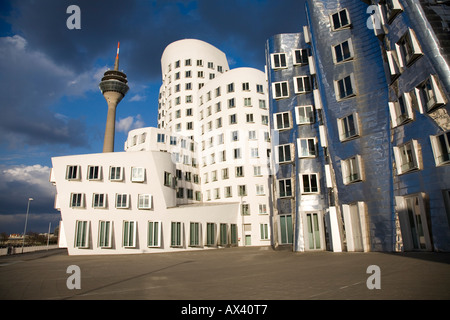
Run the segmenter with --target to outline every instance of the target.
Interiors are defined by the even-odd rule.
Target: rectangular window
[[[272,91],[274,99],[277,99],[288,98],[289,96],[288,82],[286,81],[281,81],[283,82],[278,82],[272,83]]]
[[[347,185],[348,184],[359,181],[362,181],[363,177],[362,176],[362,164],[361,157],[360,155],[356,155],[345,160],[342,160],[342,171],[343,183]]]
[[[412,120],[414,116],[412,106],[412,102],[411,98],[410,93],[405,93],[399,96],[398,100],[395,102],[389,102],[389,108],[391,119],[392,127],[396,127]]]
[[[351,23],[347,9],[343,9],[331,15],[330,18],[331,22],[332,30],[336,31],[342,29],[350,27]]]
[[[298,156],[300,158],[305,158],[316,157],[317,153],[316,148],[316,138],[299,138],[298,140],[297,138]]]
[[[242,204],[241,207],[241,211],[242,215],[246,216],[250,215],[250,208],[249,204]]]
[[[123,181],[123,168],[121,167],[110,167],[110,181]]]
[[[341,79],[334,82],[336,95],[338,101],[347,98],[355,96],[356,94],[353,83],[354,83],[353,74],[351,74]]]
[[[436,75],[431,75],[428,79],[419,85],[416,89],[418,101],[420,109],[424,112],[430,111],[436,107],[442,106],[448,102],[440,87],[439,81]]]
[[[267,205],[265,204],[259,204],[259,214],[267,214]]]
[[[353,59],[354,54],[352,45],[352,41],[353,40],[349,39],[332,47],[332,51],[333,59],[334,63],[339,63],[348,61]]]
[[[276,69],[285,68],[287,67],[287,63],[286,54],[284,53],[273,53],[275,54],[271,54],[272,69]]]
[[[305,106],[298,106],[295,108],[296,120],[297,125],[308,124],[314,123],[315,119],[314,114],[314,109],[312,105],[307,105]]]
[[[430,136],[432,148],[434,154],[435,162],[437,166],[450,163],[450,131],[434,136]]]
[[[101,180],[101,167],[99,166],[88,166],[88,180]]]
[[[136,245],[136,230],[137,222],[135,221],[123,221],[123,239],[122,244],[124,248],[134,248]]]
[[[180,222],[172,222],[171,225],[171,247],[178,247],[182,246],[182,223]]]
[[[418,41],[413,30],[409,29],[400,40],[396,43],[396,47],[397,53],[401,67],[405,68],[409,66],[419,58],[423,53],[421,49]]]
[[[77,248],[89,248],[89,221],[76,221],[75,239],[74,246]]]
[[[246,185],[238,185],[238,196],[246,196],[247,194]]]
[[[265,185],[261,185],[257,184],[256,187],[256,195],[265,195],[264,186]]]
[[[339,137],[341,141],[345,141],[355,137],[359,136],[358,121],[357,114],[355,113],[346,117],[338,119],[338,125]]]
[[[196,222],[190,222],[190,231],[189,246],[193,247],[200,246],[200,223]]]
[[[144,182],[145,180],[145,168],[141,167],[132,167],[132,171],[131,180],[133,182]]]
[[[240,148],[236,148],[233,150],[234,154],[234,159],[241,159],[241,150]]]
[[[220,226],[219,243],[219,244],[223,246],[228,244],[228,227],[226,223],[221,223]]]
[[[70,207],[75,208],[84,208],[84,194],[82,193],[71,193],[70,200]]]
[[[298,77],[294,77],[294,90],[296,94],[300,94],[304,93],[311,92],[312,88],[311,84],[311,80],[309,76],[300,76]]]
[[[244,82],[246,83],[242,83],[242,91],[250,91],[250,87],[248,82]]]
[[[232,245],[237,245],[238,243],[238,229],[236,224],[231,224],[230,227],[230,234],[231,232],[230,243]]]
[[[386,16],[388,20],[388,23],[391,23],[396,16],[404,10],[399,2],[399,0],[385,0],[384,7],[386,12]]]
[[[233,114],[229,116],[229,124],[236,124],[237,122],[237,115],[235,114]]]
[[[216,244],[216,234],[215,236],[216,230],[215,231],[216,226],[215,223],[207,223],[207,230],[206,245],[209,246],[215,246]]]
[[[319,192],[319,182],[318,175],[317,173],[313,173],[311,174],[300,174],[301,180],[300,178],[301,186],[301,190],[302,194],[306,194],[317,193]]]
[[[257,84],[256,87],[257,93],[264,93],[263,85]]]
[[[290,215],[281,215],[280,217],[279,215],[280,229],[280,239],[279,239],[281,244],[289,244],[293,243],[293,231],[292,216]]]
[[[164,186],[171,187],[172,187],[172,174],[168,172],[164,172]]]
[[[283,112],[279,113],[276,113],[273,115],[274,119],[274,126],[275,130],[282,130],[289,129],[292,127],[291,122],[291,116],[290,112]]]
[[[293,56],[294,58],[294,65],[304,65],[308,64],[308,49],[295,49],[294,52]]]
[[[259,149],[257,148],[251,148],[251,158],[259,158]]]
[[[148,237],[147,246],[150,247],[160,247],[161,239],[161,222],[159,221],[148,221]]]
[[[260,239],[263,240],[269,240],[269,228],[268,224],[260,224]]]
[[[71,166],[67,166],[66,173],[66,179],[69,180],[80,180],[81,176],[81,166],[77,166],[76,164],[75,166],[69,165]]]
[[[129,195],[127,194],[116,194],[116,208],[129,208],[129,203],[128,198],[129,200]]]
[[[225,190],[225,198],[227,198],[232,197],[232,187],[230,186],[226,186],[224,190]]]
[[[413,170],[420,169],[418,160],[419,158],[418,152],[419,148],[418,142],[416,140],[412,140],[402,145],[394,148],[394,155],[396,162],[397,170],[397,174],[402,174]]]
[[[277,148],[275,149],[278,154],[277,158],[277,162],[281,164],[283,163],[290,162],[293,160],[291,156],[291,144],[287,144],[283,145],[277,146]]]
[[[292,195],[292,186],[291,179],[281,179],[283,180],[278,180],[279,192],[279,196],[280,198],[287,197],[291,197]]]
[[[98,240],[98,246],[101,248],[111,248],[112,244],[111,240],[112,238],[112,222],[110,221],[99,221]]]
[[[106,208],[106,199],[107,195],[105,194],[100,194],[94,193],[93,196],[93,200],[92,207],[95,208]]]
[[[234,92],[234,83],[231,83],[227,85],[227,92],[229,93]]]
[[[244,175],[243,166],[237,166],[235,169],[235,176],[238,177],[243,177]]]
[[[165,134],[162,134],[158,133],[157,136],[157,142],[160,143],[165,143]]]
[[[152,207],[152,195],[148,194],[139,194],[138,197],[138,209],[151,209]]]

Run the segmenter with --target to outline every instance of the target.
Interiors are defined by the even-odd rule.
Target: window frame
[[[297,138],[297,142],[298,156],[300,158],[316,158],[318,154],[317,145],[317,137],[308,137],[306,138]],[[306,141],[307,147],[307,153],[303,152],[306,148],[303,148],[302,141]],[[310,141],[312,140],[314,152],[312,154],[311,152],[311,148]]]
[[[312,194],[320,194],[320,177],[319,173],[300,173],[300,178],[299,176],[300,184],[300,193],[305,195]],[[304,176],[308,176],[309,190],[304,189],[308,186],[305,186],[304,180]],[[313,191],[312,181],[311,177],[314,177],[316,184],[316,186],[317,190]]]
[[[303,66],[308,64],[309,50],[305,48],[300,48],[296,49],[293,49],[292,53],[293,59],[293,65],[296,66]],[[299,53],[300,61],[298,58],[297,60],[298,56],[297,53]]]
[[[358,113],[355,112],[344,117],[340,118],[337,119],[338,124],[338,128],[339,138],[341,142],[343,142],[351,140],[360,137],[359,122]],[[351,134],[352,130],[348,131],[348,136],[346,130],[344,130],[346,126],[345,125],[349,126],[349,124],[347,120],[351,115],[353,118],[354,130],[354,134]]]
[[[90,246],[90,221],[82,220],[76,220],[75,226],[74,243],[74,247],[77,248],[82,249],[89,248]],[[83,224],[82,229],[82,237],[83,238],[79,239],[80,234],[79,229],[80,231],[80,224]]]
[[[357,92],[355,84],[354,74],[352,73],[351,73],[346,76],[337,80],[334,80],[334,84],[336,99],[338,102],[341,101],[351,98],[357,95]],[[349,92],[349,87],[351,88],[351,92]]]
[[[113,225],[113,221],[105,220],[100,220],[98,224],[98,236],[97,243],[98,247],[103,248],[112,248],[112,237]]]
[[[157,248],[161,247],[161,238],[162,222],[160,221],[148,221],[147,224],[148,229],[147,240],[147,247],[152,248]]]
[[[329,15],[331,26],[332,31],[337,31],[351,28],[352,23],[351,22],[350,16],[348,10],[345,8]],[[347,19],[347,23],[345,24],[343,24],[341,13],[344,12],[345,12],[345,18]],[[336,14],[339,20],[339,26],[336,26],[335,23],[336,22],[334,18],[334,17]]]
[[[293,196],[293,188],[292,179],[290,178],[286,178],[284,179],[278,179],[277,181],[278,193],[278,197],[281,198],[289,198]],[[288,181],[289,181],[289,185],[288,187],[286,183]],[[283,187],[282,185],[283,183]]]
[[[275,151],[275,157],[276,163],[280,164],[284,164],[289,163],[294,161],[293,152],[293,144],[289,143],[288,144],[278,145],[276,146]],[[287,159],[287,155],[286,150],[288,150],[288,155],[289,157]]]
[[[450,164],[450,131],[446,131],[436,135],[434,135],[430,136],[430,139],[436,166],[441,166]],[[445,156],[444,155],[446,155],[446,160],[445,157],[443,161],[439,159]],[[443,148],[442,144],[444,144],[446,149],[447,150],[443,150]],[[443,141],[442,141],[440,137],[443,137]]]
[[[129,209],[130,205],[130,195],[125,193],[116,193],[115,198],[115,208],[118,209]],[[125,205],[123,205],[123,199],[126,199],[126,201]],[[119,204],[119,196],[121,200],[120,201],[120,207]]]
[[[124,167],[118,166],[110,166],[109,173],[109,177],[110,181],[116,182],[120,182],[124,180]],[[121,169],[120,170],[119,175],[117,178],[117,168]],[[114,178],[113,175],[113,170],[114,172]]]
[[[289,98],[290,95],[289,90],[289,82],[287,81],[280,81],[272,83],[272,91],[273,97],[275,100]],[[280,87],[277,89],[278,85]]]
[[[125,248],[136,248],[136,237],[137,225],[137,221],[133,220],[125,220],[123,221],[122,230],[122,247]]]
[[[331,46],[332,53],[333,59],[334,64],[339,64],[344,63],[350,61],[354,59],[354,51],[353,47],[352,38],[349,38],[337,44]],[[348,49],[349,55],[346,59],[344,52],[345,52],[344,47],[343,47],[346,42],[348,46]],[[342,59],[338,61],[338,54],[337,49],[339,48]]]
[[[138,182],[140,183],[145,182],[146,172],[146,171],[145,167],[132,167],[131,170],[131,181],[134,182]]]
[[[301,75],[303,76],[297,76],[293,78],[294,86],[294,92],[297,94],[303,94],[307,93],[312,92],[312,80],[310,76],[306,75]],[[301,84],[302,88],[299,87],[299,82],[301,78]]]
[[[360,155],[356,155],[343,160],[341,160],[341,165],[342,177],[344,185],[348,185],[357,182],[363,181],[363,176],[362,159]]]
[[[93,193],[92,200],[92,207],[95,209],[103,209],[107,208],[107,194],[105,193]],[[99,198],[97,202],[96,200],[96,196],[102,196],[104,197],[100,203],[100,197]],[[102,205],[99,205],[100,204]]]
[[[389,108],[392,128],[394,128],[402,125],[414,120],[414,114],[412,106],[412,98],[410,92],[406,92],[398,97],[397,101],[389,102]],[[404,113],[403,110],[401,110],[404,109]]]
[[[75,209],[81,209],[85,208],[85,194],[83,193],[71,193],[70,196],[70,200],[69,207]],[[75,196],[76,197],[79,198],[74,201]]]
[[[149,210],[153,209],[153,198],[151,194],[138,194],[138,199],[137,203],[138,205],[138,209],[143,210]]]
[[[307,124],[311,124],[315,123],[315,113],[314,106],[312,105],[304,105],[300,106],[296,106],[295,108],[295,112],[296,124],[299,125]],[[300,115],[300,110],[305,110],[302,112],[306,115],[304,117]],[[309,113],[309,121],[302,121],[302,119],[308,119],[307,114],[307,113]],[[311,109],[311,111],[307,112],[307,109]]]
[[[273,116],[274,126],[274,130],[281,131],[288,130],[292,129],[293,125],[292,124],[292,116],[290,111],[286,111],[282,112],[274,113]],[[286,126],[286,121],[288,122],[288,126]],[[288,116],[286,120],[286,115]],[[278,120],[280,119],[281,121],[279,122]],[[279,126],[281,123],[281,127]],[[281,118],[278,117],[281,116]]]
[[[273,53],[270,55],[271,59],[271,65],[272,69],[277,70],[282,69],[286,69],[288,66],[287,60],[287,56],[285,52],[280,52],[278,53]]]
[[[409,28],[408,29],[399,40],[395,43],[395,47],[399,61],[399,63],[402,68],[406,68],[410,66],[419,58],[424,54],[422,49],[413,29]]]
[[[420,157],[419,152],[419,145],[417,141],[413,139],[402,144],[397,146],[393,147],[397,173],[397,175],[401,175],[407,173],[416,171],[421,169]],[[412,159],[404,164],[404,157],[410,158]],[[409,154],[407,149],[409,145]],[[408,168],[405,166],[408,165]]]

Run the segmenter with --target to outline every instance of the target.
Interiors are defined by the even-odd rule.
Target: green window
[[[148,247],[159,247],[160,245],[161,224],[161,222],[157,221],[149,221],[148,224]]]
[[[292,216],[290,215],[286,215],[284,216],[280,216],[280,218],[281,244],[289,244],[293,243],[293,235]]]
[[[181,240],[181,222],[172,222],[171,225],[171,246],[173,247],[177,247],[182,245]]]

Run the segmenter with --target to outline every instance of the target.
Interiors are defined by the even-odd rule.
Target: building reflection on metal
[[[286,216],[292,216],[293,250],[300,251],[320,249],[358,251],[450,250],[450,124],[448,99],[450,91],[449,52],[448,37],[450,5],[438,5],[433,1],[404,0],[360,1],[349,0],[331,1],[308,0],[306,7],[308,24],[301,33],[275,35],[267,41],[266,56],[271,116],[273,157],[277,169],[274,173],[275,234],[278,244],[289,243],[286,231],[288,224]],[[283,158],[278,155],[288,143],[291,147],[292,161],[279,163]],[[314,121],[304,121],[300,119],[309,105],[314,105]],[[296,52],[306,49],[309,59],[297,65]],[[300,87],[306,84],[301,76],[308,76],[311,83],[310,91],[304,92]],[[292,197],[287,197],[285,179],[291,179]],[[307,152],[308,138],[314,138],[315,151]],[[284,128],[283,115],[288,111],[292,121]],[[282,81],[287,81],[289,92],[283,93]],[[317,189],[312,190],[313,179],[317,179]]]

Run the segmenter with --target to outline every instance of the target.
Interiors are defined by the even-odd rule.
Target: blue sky
[[[156,126],[158,94],[161,83],[160,59],[165,47],[174,41],[186,38],[195,38],[208,42],[226,53],[231,68],[246,66],[264,70],[265,41],[274,34],[300,32],[305,24],[304,0],[175,0],[153,1],[135,0],[131,1],[107,0],[1,0],[0,5],[0,157],[0,232],[22,233],[28,197],[35,198],[30,207],[31,214],[27,230],[46,232],[51,221],[55,227],[59,220],[59,213],[53,208],[55,189],[48,181],[52,157],[75,154],[97,153],[102,151],[103,137],[107,110],[106,103],[98,88],[99,81],[106,68],[113,67],[117,43],[120,40],[120,68],[127,74],[130,90],[117,109],[115,151],[122,151],[128,130],[139,127]],[[78,5],[81,11],[81,30],[69,30],[65,24],[70,15],[66,13],[68,5]]]

